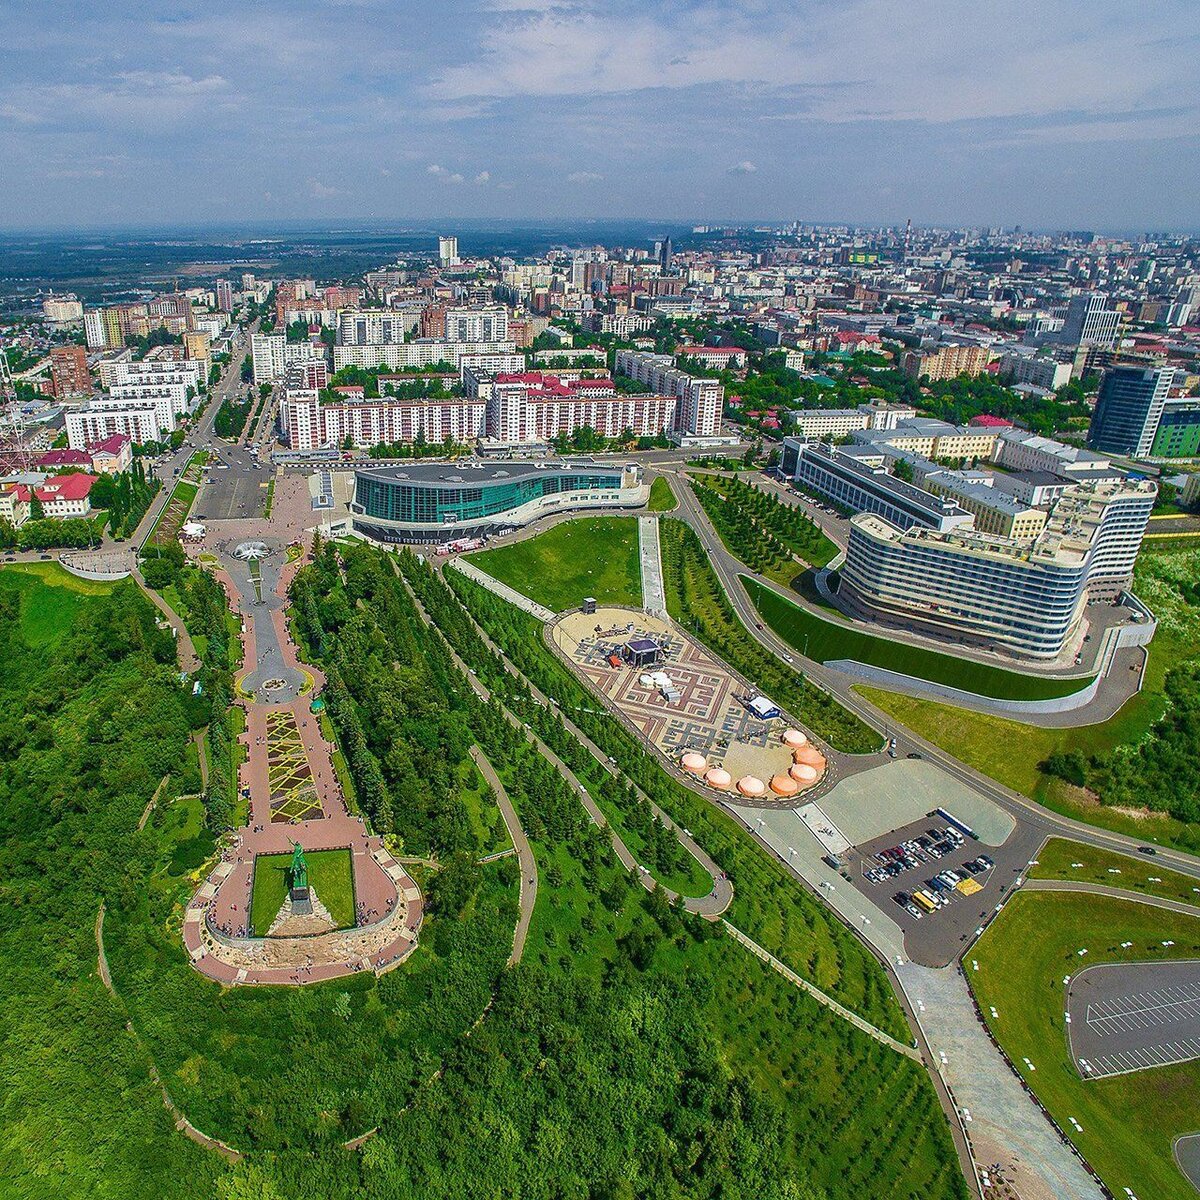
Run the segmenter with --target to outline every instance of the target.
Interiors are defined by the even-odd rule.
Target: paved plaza
[[[751,774],[765,781],[779,773],[786,774],[793,761],[792,751],[779,740],[783,730],[796,725],[785,716],[763,721],[746,704],[753,690],[698,644],[687,637],[670,620],[629,609],[605,607],[593,614],[567,613],[551,627],[556,645],[615,710],[628,719],[648,742],[674,764],[689,750],[705,755],[711,765],[723,766],[736,779]],[[609,658],[630,640],[652,638],[663,650],[661,663],[650,670],[666,673],[677,696],[668,702],[659,686],[643,683],[645,671],[623,662],[614,667]]]

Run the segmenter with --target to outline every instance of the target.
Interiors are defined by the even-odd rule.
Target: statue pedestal
[[[289,895],[293,914],[308,916],[313,912],[309,888],[306,886],[290,889]]]

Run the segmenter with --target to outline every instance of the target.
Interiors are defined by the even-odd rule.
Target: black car
[[[911,752],[907,754],[907,758],[911,760],[918,760],[922,758],[921,754],[917,752]]]
[[[1138,852],[1145,855],[1153,856],[1157,854],[1157,850],[1153,847],[1146,845],[1138,847]]]

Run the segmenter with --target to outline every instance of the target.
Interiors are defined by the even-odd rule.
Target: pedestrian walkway
[[[667,614],[661,557],[658,517],[640,516],[638,521],[639,529],[639,553],[642,589],[642,607],[651,614],[665,618]]]
[[[479,746],[475,745],[470,748],[469,754],[493,793],[517,855],[520,869],[519,900],[519,918],[514,931],[513,947],[508,962],[509,967],[520,962],[536,902],[538,882],[536,862],[527,837],[501,780]],[[514,852],[506,850],[485,860],[489,861]]]
[[[932,1053],[938,1057],[939,1069],[960,1111],[970,1112],[971,1119],[966,1128],[978,1163],[1000,1162],[1007,1177],[1016,1178],[1021,1195],[1047,1195],[1059,1200],[1101,1200],[1105,1193],[1069,1145],[1055,1130],[994,1045],[977,1013],[965,978],[958,964],[935,969],[906,961],[894,968],[915,1010]],[[1028,1186],[1019,1186],[1023,1177]]]
[[[922,1062],[922,1056],[914,1047],[903,1044],[842,1005],[813,984],[799,975],[726,919],[721,922],[730,935],[743,946],[769,965],[795,986],[799,987],[819,1002],[869,1036],[899,1053],[918,1062]]]
[[[498,596],[541,621],[549,622],[555,615],[552,611],[491,576],[462,557],[455,557],[450,560],[449,565]]]

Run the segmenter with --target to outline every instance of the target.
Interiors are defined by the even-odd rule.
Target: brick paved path
[[[239,772],[238,787],[249,791],[250,818],[189,902],[183,925],[184,944],[196,969],[223,984],[302,984],[336,978],[367,969],[380,974],[395,967],[415,949],[423,911],[422,895],[403,867],[348,809],[332,762],[333,746],[324,738],[318,717],[310,712],[311,697],[325,685],[321,670],[301,662],[286,625],[284,603],[290,581],[306,560],[300,559],[281,567],[266,621],[244,571],[214,568],[234,611],[243,617],[241,680],[254,686],[260,656],[282,666],[282,673],[291,683],[307,674],[314,683],[300,695],[289,685],[283,703],[268,703],[263,688],[239,698],[248,719],[241,740],[249,753]],[[358,926],[307,937],[249,937],[255,856],[290,852],[295,841],[308,851],[347,848],[351,853]],[[272,820],[268,716],[287,713],[293,722],[310,774],[298,770],[321,809],[307,820]],[[191,550],[194,554],[218,552],[211,538]],[[273,552],[283,554],[282,543]]]

